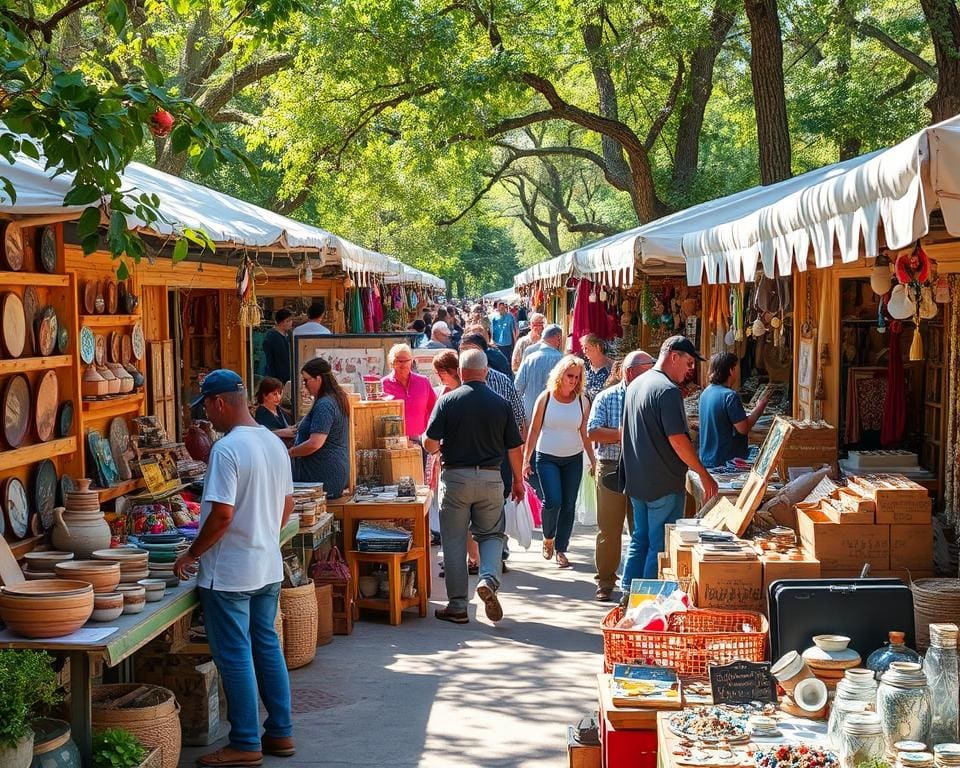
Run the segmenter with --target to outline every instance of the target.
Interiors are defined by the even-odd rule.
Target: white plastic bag
[[[533,518],[525,498],[519,504],[509,497],[505,504],[505,531],[506,535],[518,542],[521,547],[525,550],[529,549],[532,542]]]
[[[583,460],[583,472],[575,509],[575,518],[577,523],[583,526],[596,526],[598,522],[597,511],[597,502],[596,483],[589,471],[589,461],[584,453]]]

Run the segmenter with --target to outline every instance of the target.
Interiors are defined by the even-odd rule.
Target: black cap
[[[670,351],[688,354],[700,361],[705,361],[705,359],[690,339],[682,335],[676,335],[666,339],[661,346],[661,352],[666,351]]]

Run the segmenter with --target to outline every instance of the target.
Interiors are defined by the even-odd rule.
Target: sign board
[[[776,683],[770,671],[772,665],[768,662],[759,663],[744,661],[735,661],[729,664],[709,667],[709,675],[714,704],[743,704],[751,702],[777,703]]]

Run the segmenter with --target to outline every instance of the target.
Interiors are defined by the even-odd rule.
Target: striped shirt
[[[598,428],[621,428],[626,388],[626,384],[622,382],[614,386],[610,387],[599,392],[593,402],[587,422],[587,431]],[[621,450],[620,442],[615,443],[595,443],[595,455],[598,460],[609,461],[619,461]]]

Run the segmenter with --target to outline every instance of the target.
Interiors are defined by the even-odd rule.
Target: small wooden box
[[[421,447],[416,447],[397,450],[381,450],[381,472],[384,485],[393,485],[397,483],[399,478],[405,476],[412,477],[418,485],[424,485],[423,455]]]
[[[857,570],[865,563],[869,563],[873,569],[888,570],[890,562],[890,526],[862,524],[837,524],[820,510],[798,510],[798,532],[805,551],[820,561],[822,571]]]
[[[582,744],[576,741],[574,736],[575,730],[572,726],[568,726],[568,764],[569,768],[601,768],[602,754],[602,748],[600,744],[592,745]]]
[[[850,487],[862,495],[873,500],[876,506],[876,520],[878,524],[900,525],[904,524],[925,525],[931,524],[932,504],[928,491],[922,486],[901,475],[891,474],[863,474],[849,476],[848,482]]]
[[[354,442],[352,446],[356,449],[377,449],[377,437],[376,426],[379,418],[385,416],[404,416],[404,403],[400,400],[380,401],[351,401],[351,418]]]
[[[392,437],[377,437],[377,445],[378,449],[395,450],[409,449],[409,440],[406,436],[396,436]]]

